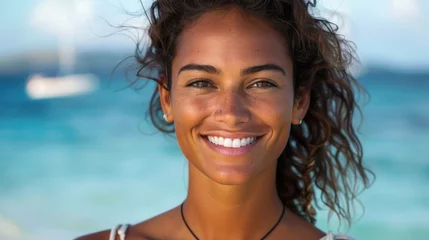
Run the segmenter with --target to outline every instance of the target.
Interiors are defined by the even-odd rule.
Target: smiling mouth
[[[213,147],[220,148],[225,148],[236,149],[250,146],[255,144],[258,140],[262,138],[264,136],[256,136],[232,137],[225,137],[210,135],[199,135],[208,143]]]
[[[261,136],[257,136],[241,138],[229,138],[214,136],[205,136],[201,135],[201,136],[209,147],[216,152],[222,155],[230,157],[244,155],[250,153],[253,148],[258,141],[263,137]]]
[[[258,140],[258,137],[237,138],[227,138],[215,136],[205,136],[206,139],[210,142],[216,145],[225,147],[226,148],[238,148],[246,146],[252,144]]]

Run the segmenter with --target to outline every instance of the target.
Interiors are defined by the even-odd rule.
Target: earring
[[[300,119],[299,124],[299,126],[302,122],[302,119]]]
[[[166,122],[169,122],[167,118],[167,115],[165,114],[163,114],[163,117]]]

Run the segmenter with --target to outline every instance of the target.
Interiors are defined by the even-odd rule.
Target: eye
[[[198,81],[194,81],[186,85],[186,87],[203,88],[215,88],[213,84],[210,81],[206,80],[196,80]]]
[[[266,80],[264,81],[259,81],[254,83],[249,86],[249,88],[268,88],[277,87],[277,84],[274,83],[270,81],[266,81]]]

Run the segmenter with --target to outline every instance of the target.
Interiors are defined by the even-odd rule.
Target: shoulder
[[[180,223],[177,218],[178,214],[177,213],[177,207],[166,212],[134,225],[131,225],[127,231],[126,240],[139,240],[162,239],[166,239],[167,236],[180,236],[180,232],[177,230],[181,229],[178,223]],[[111,229],[101,231],[97,232],[88,234],[77,238],[74,240],[109,240]],[[118,236],[115,240],[119,240]]]
[[[287,209],[284,220],[282,225],[279,225],[278,238],[281,239],[292,239],[311,240],[320,239],[324,237],[326,233],[318,228],[313,224],[309,222],[302,217],[291,211]]]
[[[172,236],[174,236],[174,239],[183,239],[186,232],[183,231],[182,221],[180,213],[180,207],[178,206],[163,213],[153,217],[140,223],[136,224],[136,228],[141,232],[146,234],[150,239],[172,239]]]

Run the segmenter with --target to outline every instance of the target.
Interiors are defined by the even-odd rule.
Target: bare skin
[[[155,217],[138,224],[131,226],[127,233],[127,237],[126,240],[195,240],[189,232],[181,220],[180,211],[180,205],[170,210]],[[296,240],[318,240],[326,234],[291,212],[287,211],[282,221],[276,229],[265,240],[283,240],[287,239]],[[90,234],[76,239],[75,240],[109,240],[110,229],[98,232]],[[233,239],[232,237],[228,237],[225,239]],[[119,240],[119,236],[114,240]],[[203,239],[200,235],[199,239]]]
[[[291,124],[298,124],[307,112],[309,101],[308,93],[299,99],[294,98],[293,79],[293,64],[287,50],[287,41],[264,21],[244,13],[239,9],[233,8],[227,11],[217,11],[204,14],[194,23],[183,31],[178,40],[177,52],[172,64],[172,81],[171,92],[159,87],[162,107],[169,121],[174,121],[179,146],[189,162],[189,184],[188,195],[184,202],[184,214],[187,222],[200,239],[260,239],[279,219],[282,209],[282,204],[275,187],[275,180],[277,159],[288,141]],[[183,223],[179,206],[153,218],[132,226],[126,240],[145,239],[193,240],[194,238]],[[265,239],[290,239],[317,240],[326,235],[314,226],[287,210],[278,227]],[[211,148],[205,136],[218,136],[236,138],[258,136],[257,140],[249,151],[238,156],[231,156],[219,152]],[[109,230],[78,238],[78,240],[108,240]]]

